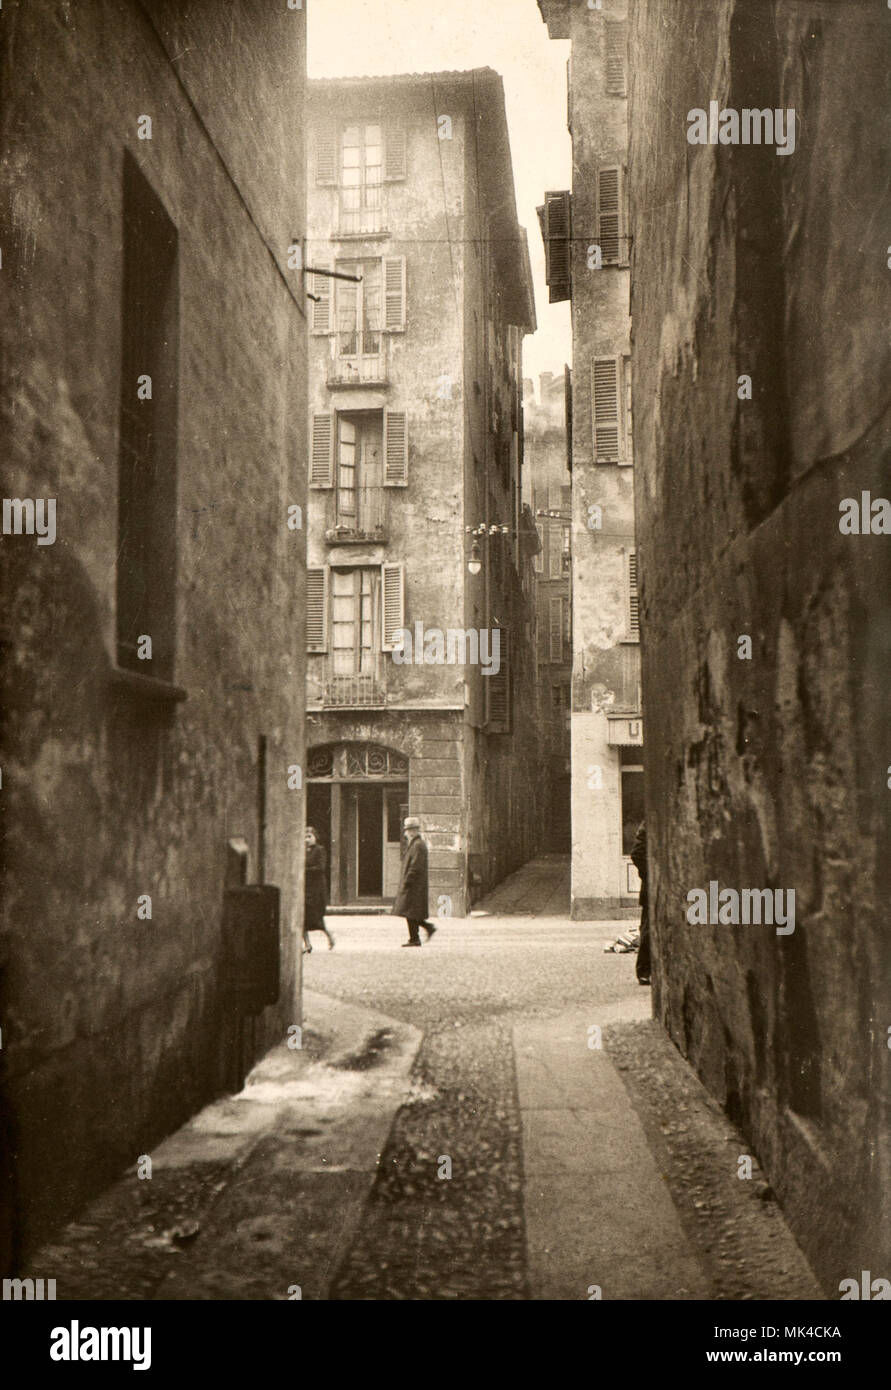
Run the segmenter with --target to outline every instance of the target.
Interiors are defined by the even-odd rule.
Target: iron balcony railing
[[[324,707],[341,708],[357,708],[380,707],[386,705],[386,683],[385,668],[380,653],[366,655],[369,668],[358,672],[348,672],[338,668],[344,663],[330,656],[326,661],[322,675],[322,703]]]
[[[327,380],[328,386],[341,386],[388,385],[387,359],[384,342],[381,341],[379,350],[374,354],[346,353],[339,353],[329,359]]]
[[[336,236],[345,237],[382,234],[385,230],[384,211],[382,206],[372,207],[350,208],[341,205]]]
[[[364,542],[386,542],[388,537],[387,496],[384,487],[369,485],[347,490],[341,487],[337,492],[337,513],[335,526],[326,530],[325,539],[330,544]]]

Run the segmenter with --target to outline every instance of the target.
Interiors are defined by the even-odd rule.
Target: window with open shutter
[[[571,207],[569,191],[557,192],[546,192],[545,197],[545,227],[546,279],[549,289],[549,303],[569,300],[571,292],[570,223]]]
[[[617,165],[598,169],[598,237],[603,264],[617,264],[625,259],[622,219],[622,171]]]
[[[625,355],[622,359],[622,387],[624,398],[624,436],[622,452],[622,461],[629,465],[633,463],[632,393],[631,388],[631,356]]]
[[[392,651],[401,646],[400,635],[405,626],[404,615],[404,567],[402,562],[384,562],[381,568],[382,578],[382,651]]]
[[[615,357],[596,357],[593,362],[592,373],[592,405],[595,462],[618,462],[620,455],[620,408],[624,407],[620,399],[619,369],[620,359]]]
[[[332,288],[334,283],[329,276],[321,274],[312,274],[312,292],[316,297],[313,302],[312,317],[312,333],[328,335],[332,330]],[[330,264],[323,262],[317,269],[330,269]]]
[[[606,22],[605,27],[605,56],[606,88],[607,94],[626,95],[626,62],[627,28],[624,22]]]
[[[334,432],[334,416],[330,413],[314,413],[312,420],[312,430],[309,483],[311,487],[325,488],[333,486]]]
[[[384,437],[385,471],[384,482],[386,486],[406,486],[408,481],[408,455],[407,420],[405,412],[386,409],[384,413]]]
[[[326,567],[308,567],[306,575],[306,640],[308,652],[325,652],[327,648],[327,615],[328,571]]]
[[[400,332],[405,330],[406,292],[405,257],[386,257],[384,261],[384,284],[385,302],[384,329],[389,332]]]
[[[502,628],[499,631],[499,652],[500,662],[498,671],[484,677],[487,700],[487,725],[489,733],[511,733],[511,668],[510,635],[508,629]]]
[[[626,552],[626,592],[627,602],[626,627],[628,640],[638,641],[640,636],[637,551],[631,550]]]
[[[385,153],[384,177],[387,182],[406,178],[406,134],[405,129],[402,125],[395,123],[388,123],[385,132]]]
[[[327,123],[316,130],[316,159],[315,163],[316,183],[320,185],[335,185],[337,180],[338,144],[337,130],[334,123]]]

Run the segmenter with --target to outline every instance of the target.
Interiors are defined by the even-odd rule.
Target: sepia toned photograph
[[[847,1304],[891,1300],[891,159],[891,3],[860,0],[8,0],[0,6],[0,654],[0,1333],[28,1367],[119,1362],[121,1372],[180,1369],[173,1330],[189,1317],[265,1340],[283,1373],[293,1366],[275,1328],[317,1327],[271,1306],[291,1302],[598,1302],[587,1318],[648,1366],[835,1363],[850,1374],[877,1326]]]

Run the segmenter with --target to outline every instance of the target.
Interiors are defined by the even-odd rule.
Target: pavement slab
[[[523,1122],[526,1237],[531,1298],[543,1300],[591,1299],[593,1288],[600,1299],[692,1299],[709,1297],[709,1283],[685,1237],[668,1188],[655,1166],[645,1135],[622,1080],[596,1035],[590,1033],[592,1009],[551,1019],[524,1021],[513,1029],[520,1111]],[[630,1018],[643,1011],[634,999],[627,1007]]]
[[[131,1171],[29,1261],[30,1269],[53,1269],[58,1300],[154,1299],[171,1300],[324,1298],[358,1224],[396,1113],[409,1094],[411,1071],[422,1035],[412,1024],[308,990],[304,997],[304,1050],[278,1045],[253,1069],[241,1094],[216,1100],[153,1150],[151,1178],[140,1179]]]

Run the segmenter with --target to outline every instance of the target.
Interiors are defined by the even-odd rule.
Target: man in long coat
[[[420,832],[420,822],[417,817],[409,817],[404,820],[404,829],[409,842],[402,863],[401,875],[393,908],[393,915],[404,916],[407,920],[409,940],[401,944],[406,947],[421,947],[420,930],[423,925],[429,940],[437,929],[426,920],[428,909],[428,850]]]

